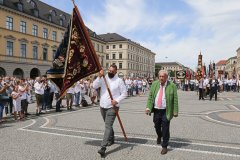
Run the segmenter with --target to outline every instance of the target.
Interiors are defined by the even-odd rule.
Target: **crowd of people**
[[[205,75],[204,77],[199,80],[196,79],[192,80],[188,80],[186,79],[177,85],[180,88],[184,91],[196,91],[199,95],[199,100],[203,100],[209,95],[211,101],[214,95],[215,99],[216,101],[217,99],[217,93],[220,92],[239,92],[240,90],[240,78],[236,78],[234,75],[232,78],[222,78],[224,79],[217,78],[214,76],[210,77]]]
[[[67,90],[65,97],[61,99],[58,88],[45,76],[37,77],[34,79],[29,78],[25,79],[18,79],[20,78],[5,76],[7,77],[0,77],[0,122],[4,121],[3,116],[5,112],[6,117],[14,117],[15,120],[23,120],[29,115],[28,108],[29,103],[36,103],[36,110],[35,115],[38,116],[43,113],[48,112],[55,107],[56,112],[62,112],[61,108],[65,107],[62,101],[64,98],[67,110],[72,110],[73,106],[78,107],[84,107],[89,105],[85,97],[88,96],[90,100],[91,105],[95,106],[98,104],[100,97],[100,89],[93,89],[93,82],[96,77],[92,79],[88,78],[80,80]],[[127,91],[129,97],[134,96],[139,96],[144,95],[149,88],[149,80],[142,78],[134,78],[124,77],[123,81],[126,87]],[[53,104],[54,99],[56,100],[56,104]]]

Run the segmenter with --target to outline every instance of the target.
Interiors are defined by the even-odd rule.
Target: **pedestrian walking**
[[[120,106],[121,101],[127,97],[127,92],[126,87],[122,79],[118,77],[117,72],[117,66],[114,64],[112,64],[109,69],[108,71],[108,75],[106,76],[106,80],[107,82],[113,97],[113,100],[111,100],[110,96],[107,89],[106,85],[102,76],[104,75],[104,73],[102,69],[99,73],[99,77],[96,78],[93,83],[93,88],[95,89],[99,89],[97,88],[101,87],[100,106],[100,111],[102,116],[105,123],[105,129],[103,139],[101,145],[101,149],[97,151],[103,158],[105,155],[106,147],[111,145],[114,144],[114,135],[113,124],[115,120],[116,116],[116,110],[118,110]]]
[[[170,121],[174,115],[174,117],[178,117],[178,103],[177,88],[175,84],[167,80],[168,76],[168,73],[164,70],[160,70],[159,73],[159,79],[152,84],[148,98],[147,103],[147,107],[145,111],[145,113],[148,115],[154,112],[153,121],[155,125],[155,129],[157,134],[157,144],[161,144],[162,149],[161,154],[165,154],[169,151],[167,149],[169,141],[170,135]],[[163,139],[163,142],[161,143],[161,139]]]

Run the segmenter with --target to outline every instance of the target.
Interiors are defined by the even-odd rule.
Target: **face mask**
[[[108,76],[109,78],[113,78],[115,75],[116,74],[112,73],[108,72]]]

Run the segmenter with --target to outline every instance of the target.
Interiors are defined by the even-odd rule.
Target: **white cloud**
[[[211,61],[217,61],[221,59],[226,59],[236,55],[236,50],[240,45],[240,20],[240,1],[236,0],[228,1],[230,0],[203,0],[199,1],[185,0],[186,3],[191,7],[197,16],[193,19],[189,19],[188,23],[190,27],[190,34],[180,39],[170,39],[173,40],[169,42],[169,39],[165,39],[166,35],[163,35],[163,39],[167,40],[162,42],[162,39],[154,44],[151,42],[141,42],[153,50],[157,53],[156,61],[166,61],[165,56],[169,57],[167,61],[178,61],[194,69],[197,63],[197,56],[201,49],[203,56],[203,60],[207,65]]]
[[[106,33],[110,32],[125,33],[132,32],[140,28],[141,29],[162,29],[166,27],[176,19],[176,15],[167,15],[163,17],[161,17],[157,11],[147,9],[146,7],[148,1],[146,0],[122,0],[121,2],[113,0],[106,0],[105,3],[104,9],[101,14],[96,15],[95,13],[91,14],[86,23],[87,25],[98,33]]]

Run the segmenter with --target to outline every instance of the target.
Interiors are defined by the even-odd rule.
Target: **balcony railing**
[[[0,61],[11,62],[17,62],[29,64],[38,64],[51,65],[52,61],[47,61],[38,59],[28,58],[19,57],[13,56],[0,55]]]

